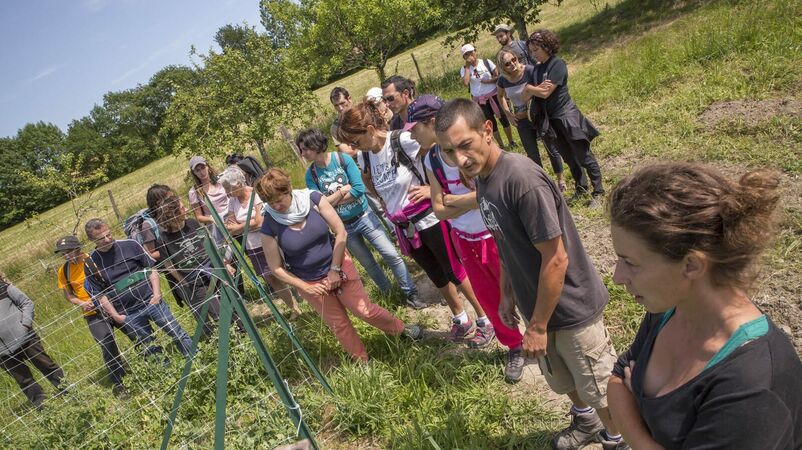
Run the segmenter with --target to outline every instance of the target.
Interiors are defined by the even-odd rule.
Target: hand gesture
[[[431,190],[430,186],[414,186],[409,189],[408,193],[410,201],[417,203],[426,199],[431,199]]]
[[[547,334],[546,330],[538,330],[533,326],[529,326],[524,333],[522,345],[524,351],[524,355],[530,357],[535,357],[533,358],[544,356],[547,354]]]
[[[320,284],[313,284],[305,283],[301,290],[308,295],[315,295],[324,296],[328,294],[328,291],[324,285]]]

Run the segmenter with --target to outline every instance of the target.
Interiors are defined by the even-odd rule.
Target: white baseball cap
[[[464,55],[467,53],[472,52],[476,50],[474,46],[471,44],[466,44],[461,47],[461,54]]]
[[[379,87],[373,87],[368,90],[366,94],[366,98],[369,100],[374,101],[374,102],[381,101],[383,96],[383,92],[381,88]]]

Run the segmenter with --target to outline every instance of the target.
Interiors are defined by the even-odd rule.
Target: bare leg
[[[508,138],[508,142],[512,145],[514,143],[512,134],[511,127],[507,126],[508,127],[504,127],[504,131],[507,138]]]
[[[497,131],[493,133],[494,138],[499,145],[499,146],[503,147],[504,145],[503,140],[502,142],[501,137],[500,135]]]
[[[602,409],[596,409],[597,413],[609,435],[618,435],[619,433],[615,425],[609,412],[609,408],[604,408]],[[581,409],[589,406],[588,404],[581,400],[577,392],[573,391],[567,394],[571,400],[574,406]]]
[[[460,290],[473,307],[477,317],[484,317],[486,314],[475,295],[474,291],[470,282],[468,278],[466,277],[459,286]]]
[[[446,286],[438,289],[445,299],[451,311],[454,316],[461,314],[464,310],[461,300],[457,292],[456,286],[452,283],[449,282]]]

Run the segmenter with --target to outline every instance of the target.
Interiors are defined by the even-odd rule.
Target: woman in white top
[[[215,229],[214,224],[214,220],[205,203],[205,197],[208,197],[217,213],[220,217],[224,217],[228,210],[228,197],[223,186],[218,182],[218,178],[216,170],[209,166],[205,158],[201,156],[193,156],[190,160],[189,167],[194,186],[189,190],[188,195],[190,205],[198,222],[210,228],[218,245],[222,243],[224,235]]]
[[[229,166],[220,175],[218,181],[224,188],[228,197],[228,211],[225,218],[226,229],[234,236],[240,235],[244,232],[246,221],[248,221],[248,209],[252,193],[255,197],[248,227],[248,235],[244,243],[246,253],[250,259],[256,273],[260,274],[278,297],[280,297],[291,310],[290,321],[295,319],[302,313],[288,286],[273,275],[268,265],[262,246],[259,230],[262,224],[262,208],[263,202],[259,196],[253,192],[253,188],[247,184],[244,172],[238,166]]]
[[[475,47],[469,43],[461,47],[462,56],[465,61],[465,66],[460,69],[460,76],[465,86],[469,88],[472,97],[481,107],[486,119],[492,122],[494,138],[503,149],[503,142],[498,131],[497,116],[502,125],[509,143],[509,148],[515,148],[515,143],[513,139],[509,120],[501,111],[497,94],[496,82],[498,78],[498,69],[492,61],[478,58]]]
[[[376,193],[383,205],[386,214],[395,225],[399,245],[403,254],[411,256],[424,271],[445,298],[453,314],[451,336],[454,341],[470,340],[476,333],[476,324],[467,317],[457,290],[458,286],[480,317],[485,314],[475,296],[464,269],[456,255],[450,237],[450,225],[437,219],[432,209],[430,188],[426,181],[421,159],[425,153],[406,131],[398,130],[390,132],[378,108],[372,102],[363,102],[344,112],[340,115],[338,132],[340,140],[363,152],[358,161],[362,169],[367,189]]]

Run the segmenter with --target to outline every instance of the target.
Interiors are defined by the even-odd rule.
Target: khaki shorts
[[[539,366],[551,389],[558,394],[566,394],[575,390],[582,401],[595,408],[607,408],[606,394],[608,380],[617,357],[601,314],[595,321],[580,328],[548,332],[547,355],[538,359]]]

